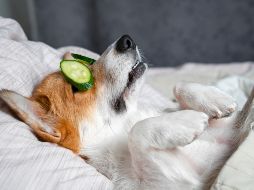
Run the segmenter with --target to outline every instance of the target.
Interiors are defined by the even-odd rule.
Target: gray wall
[[[0,0],[0,14],[1,16],[10,17],[11,16],[10,13],[10,8],[8,2],[8,0]]]
[[[31,39],[37,39],[37,20],[34,13],[35,9],[34,4],[34,0],[0,0],[0,16],[8,18],[12,18],[18,21],[22,26],[27,36]]]
[[[150,64],[154,66],[172,66],[191,61],[200,62],[213,62],[217,63],[224,62],[254,60],[254,0],[71,0],[26,0],[33,2],[29,4],[35,11],[32,11],[32,20],[36,21],[31,24],[31,38],[45,42],[55,47],[59,47],[67,45],[76,45],[84,47],[100,53],[111,43],[117,38],[123,34],[127,33],[132,36],[143,51],[145,56]]]

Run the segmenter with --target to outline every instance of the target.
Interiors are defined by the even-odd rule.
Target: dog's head
[[[111,45],[107,49],[96,62],[91,67],[95,82],[93,88],[87,91],[81,92],[77,91],[66,81],[61,73],[57,72],[49,75],[35,88],[31,98],[26,98],[12,91],[4,90],[0,91],[0,97],[9,105],[19,118],[29,125],[41,140],[46,141],[53,142],[70,149],[74,152],[79,152],[80,146],[80,136],[78,127],[83,120],[94,122],[96,113],[105,114],[109,116],[117,117],[117,115],[122,115],[128,112],[128,110],[135,106],[137,98],[143,79],[143,75],[147,68],[146,64],[142,62],[138,48],[130,36],[124,35]]]
[[[128,102],[132,102],[133,99],[135,99],[141,85],[142,81],[143,75],[146,69],[146,64],[141,61],[141,57],[138,49],[136,45],[129,35],[124,35],[114,43],[110,46],[107,49],[97,61],[92,69],[94,70],[95,78],[99,78],[103,77],[99,83],[103,83],[103,89],[100,89],[102,95],[110,102],[112,107],[116,113],[121,113],[127,111]]]

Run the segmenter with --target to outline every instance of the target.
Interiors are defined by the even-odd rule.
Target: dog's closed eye
[[[72,86],[72,92],[75,93],[79,91],[75,86]]]

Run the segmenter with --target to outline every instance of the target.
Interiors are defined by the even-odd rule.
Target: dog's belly
[[[228,118],[215,121],[211,121],[208,129],[197,139],[190,144],[182,147],[178,147],[173,149],[165,150],[151,149],[148,156],[149,157],[148,161],[154,163],[149,166],[157,167],[158,170],[162,175],[161,179],[163,179],[161,183],[170,184],[170,187],[176,189],[184,184],[188,186],[185,187],[192,188],[202,189],[211,175],[219,168],[221,168],[225,161],[232,153],[234,145],[232,140],[234,136],[233,125],[231,125],[231,120],[234,118]],[[149,175],[149,169],[153,170],[156,168],[147,168],[147,175]],[[147,176],[148,180],[151,177]]]
[[[196,141],[184,147],[179,147],[172,150],[151,150],[149,157],[151,158],[146,162],[152,162],[151,164],[147,164],[151,168],[147,168],[143,177],[147,181],[152,181],[147,187],[153,186],[155,181],[159,182],[162,189],[170,188],[177,189],[190,189],[194,188],[197,189],[202,189],[208,178],[221,164],[221,159],[230,152],[231,148],[225,144],[220,144],[216,142],[208,142],[204,140],[196,140]],[[158,176],[151,176],[155,174]],[[181,186],[186,185],[183,187]]]

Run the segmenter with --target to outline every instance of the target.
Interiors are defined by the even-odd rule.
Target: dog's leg
[[[141,177],[146,166],[142,165],[148,163],[143,161],[152,162],[149,159],[148,153],[151,151],[162,151],[169,152],[174,151],[176,147],[180,146],[184,146],[190,143],[200,135],[208,125],[208,117],[205,113],[199,112],[192,110],[183,110],[151,118],[145,119],[135,124],[129,134],[128,144],[132,159],[132,165],[136,173]]]
[[[204,112],[205,113],[211,118],[221,118],[227,116],[228,116],[236,110],[236,106],[237,106],[233,98],[229,95],[225,93],[217,88],[213,86],[210,86],[193,83],[180,83],[175,86],[174,91],[175,96],[180,105],[182,109],[192,109],[198,111]]]

